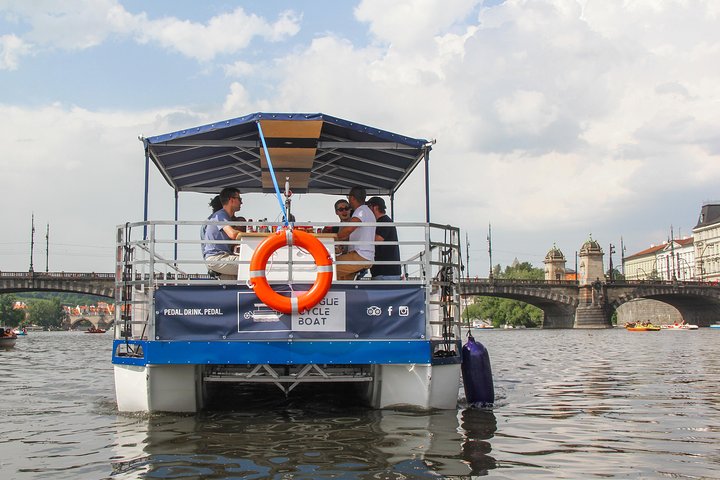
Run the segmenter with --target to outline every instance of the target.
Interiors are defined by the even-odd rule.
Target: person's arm
[[[344,226],[340,228],[337,234],[337,240],[343,241],[348,239],[350,235],[358,226]],[[348,223],[359,223],[362,221],[357,217],[352,217]]]
[[[241,237],[243,232],[229,225],[226,225],[223,229],[223,230],[227,236],[231,239],[235,239],[236,240]]]

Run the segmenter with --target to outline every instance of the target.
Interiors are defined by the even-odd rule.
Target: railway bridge
[[[464,296],[492,296],[522,301],[540,308],[544,313],[543,328],[608,328],[612,326],[611,319],[613,312],[625,303],[638,299],[652,299],[666,303],[676,308],[686,322],[706,327],[720,319],[720,287],[716,284],[696,282],[662,281],[623,281],[605,282],[597,281],[587,285],[580,285],[574,281],[532,280],[513,280],[486,278],[464,278],[459,283],[460,293]]]

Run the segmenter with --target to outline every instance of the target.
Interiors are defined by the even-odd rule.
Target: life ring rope
[[[332,283],[333,269],[333,263],[332,258],[323,244],[314,235],[300,230],[288,229],[282,229],[267,238],[258,245],[250,260],[248,285],[253,288],[257,297],[269,307],[285,314],[302,313],[313,307],[323,299],[329,290]],[[296,246],[306,250],[313,256],[317,270],[317,277],[310,290],[298,296],[287,297],[276,292],[271,288],[266,276],[266,269],[268,260],[276,250],[286,246]]]

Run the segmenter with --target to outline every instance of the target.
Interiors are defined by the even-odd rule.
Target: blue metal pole
[[[288,224],[287,213],[283,202],[281,198],[281,195],[272,164],[269,151],[267,147],[265,139],[259,119],[256,123],[258,128],[259,134],[265,153],[274,187],[276,192],[276,196],[280,206],[283,216],[283,221],[286,227]]]

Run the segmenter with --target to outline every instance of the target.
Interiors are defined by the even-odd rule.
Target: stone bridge
[[[543,328],[608,328],[612,326],[611,319],[613,312],[626,302],[641,298],[657,300],[677,308],[685,322],[707,327],[720,319],[720,287],[716,284],[697,282],[623,281],[605,283],[597,281],[590,285],[580,285],[574,281],[516,280],[494,279],[473,279],[465,278],[459,284],[460,294],[464,296],[491,296],[518,300],[536,306],[544,312]]]
[[[543,328],[610,328],[612,313],[624,303],[641,298],[652,299],[666,303],[676,308],[686,322],[705,327],[720,320],[720,285],[700,282],[620,281],[605,283],[597,281],[590,285],[579,285],[574,281],[519,280],[464,278],[459,283],[460,294],[464,296],[492,296],[522,301],[540,308],[544,313]],[[114,298],[114,273],[48,272],[0,272],[0,294],[27,291],[56,291],[81,293]],[[89,319],[94,325],[100,323],[98,319]]]
[[[30,291],[45,291],[68,292],[87,294],[110,298],[114,298],[114,286],[115,276],[111,273],[52,272],[0,272],[0,294]]]
[[[85,322],[91,323],[94,327],[99,328],[106,329],[114,323],[114,316],[110,314],[82,314],[80,315],[68,315],[63,323],[63,326],[75,329],[79,327],[79,325]]]

